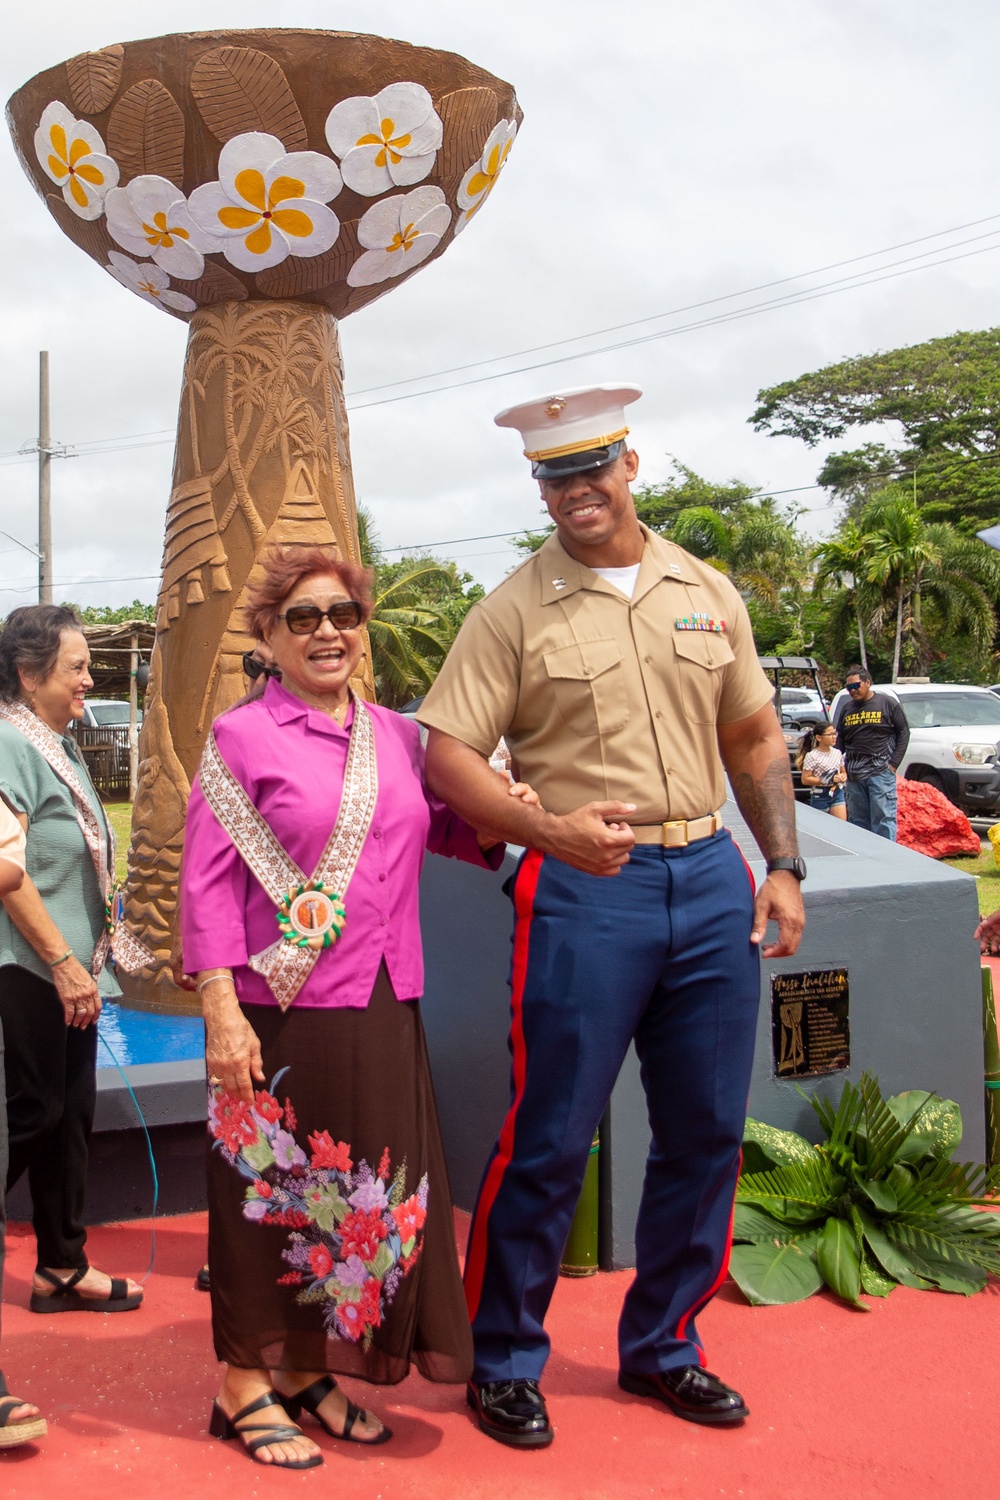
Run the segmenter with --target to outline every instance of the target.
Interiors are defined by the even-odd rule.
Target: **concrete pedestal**
[[[978,920],[975,881],[962,873],[801,805],[798,809],[800,844],[810,870],[806,886],[807,930],[796,958],[763,963],[758,1037],[749,1111],[766,1122],[819,1138],[818,1121],[792,1081],[773,1076],[769,985],[772,973],[845,967],[849,978],[852,1081],[866,1070],[878,1076],[885,1093],[924,1087],[959,1102],[966,1127],[960,1157],[984,1159],[983,1059],[978,945],[971,938]],[[426,863],[421,892],[427,975],[423,1008],[455,1203],[471,1208],[483,1167],[509,1102],[508,1022],[511,907],[500,886],[517,865],[511,854],[498,876],[433,856]],[[602,1145],[602,1262],[608,1269],[630,1266],[634,1256],[633,1232],[649,1135],[636,1058],[630,1051],[610,1103]],[[731,801],[724,816],[759,881],[764,877],[763,860]],[[803,1082],[803,1088],[837,1095],[844,1072]]]

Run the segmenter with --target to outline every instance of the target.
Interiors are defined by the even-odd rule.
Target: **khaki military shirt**
[[[644,527],[645,545],[632,599],[564,552],[556,534],[470,612],[418,716],[422,722],[457,738],[488,758],[501,735],[506,738],[521,777],[536,789],[546,810],[562,815],[593,799],[636,802],[635,823],[695,818],[717,810],[726,798],[715,727],[755,714],[774,692],[758,663],[748,615],[738,592],[724,575]]]

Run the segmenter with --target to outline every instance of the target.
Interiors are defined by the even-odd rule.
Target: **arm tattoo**
[[[736,802],[765,859],[796,856],[798,852],[794,794],[787,756],[783,755],[772,760],[758,778],[747,772],[741,772],[732,777],[732,788]]]

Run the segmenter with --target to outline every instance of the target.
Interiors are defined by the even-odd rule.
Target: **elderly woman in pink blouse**
[[[214,1436],[240,1439],[255,1461],[302,1469],[322,1462],[319,1448],[294,1425],[304,1410],[332,1437],[369,1444],[387,1441],[390,1430],[347,1398],[332,1376],[343,1373],[381,1384],[401,1381],[413,1357],[425,1378],[461,1384],[471,1370],[471,1346],[453,1235],[451,1204],[418,1006],[424,982],[416,889],[425,848],[496,869],[503,849],[456,817],[424,789],[422,748],[416,724],[357,698],[348,685],[360,662],[370,602],[368,573],[321,548],[272,550],[250,604],[248,628],[268,642],[281,675],[263,694],[216,720],[190,799],[182,880],[184,965],[202,992],[210,1085],[209,1246],[215,1348],[227,1371],[211,1417]]]

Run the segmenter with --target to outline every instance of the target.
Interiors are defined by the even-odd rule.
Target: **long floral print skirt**
[[[209,1251],[214,1339],[218,1359],[238,1367],[329,1371],[390,1385],[404,1379],[413,1359],[426,1379],[464,1383],[472,1368],[471,1334],[459,1274],[450,1194],[418,1004],[397,1001],[383,965],[366,1009],[302,1009],[247,1005],[244,1012],[261,1041],[265,1078],[251,1107],[216,1087],[209,1093]]]

